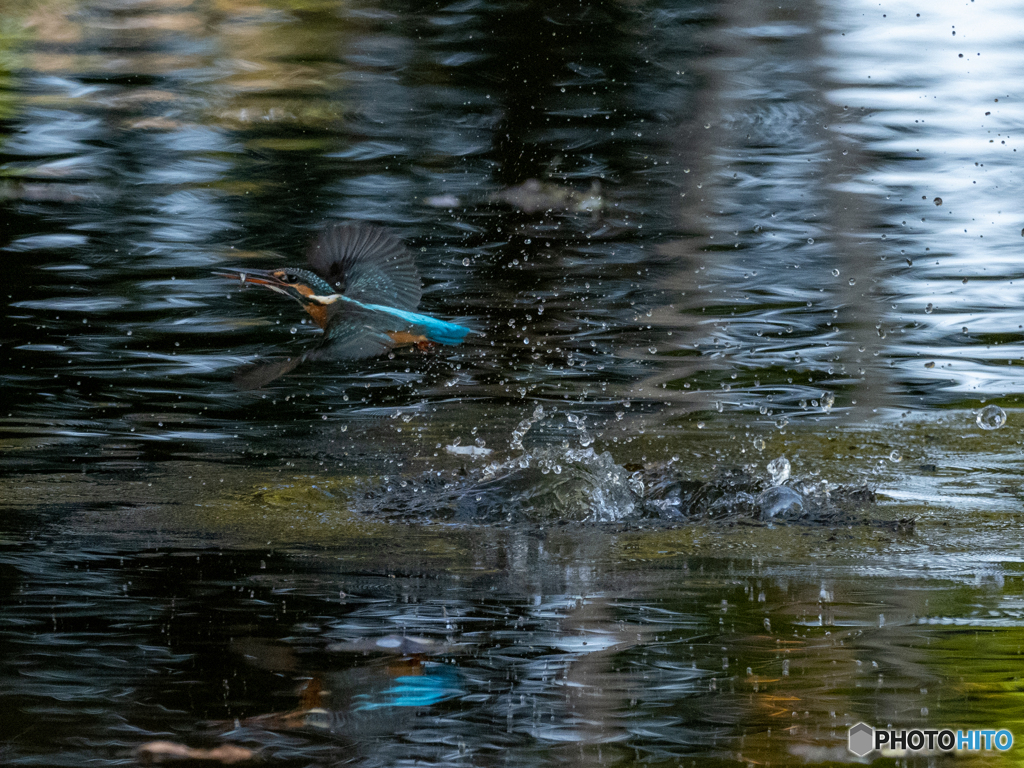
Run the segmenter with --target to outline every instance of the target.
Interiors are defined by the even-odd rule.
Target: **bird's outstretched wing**
[[[395,344],[388,332],[388,326],[383,321],[387,316],[360,310],[337,316],[332,321],[327,334],[317,351],[320,358],[343,359],[359,359],[379,356],[394,348]]]
[[[385,305],[413,311],[418,305],[423,291],[412,254],[396,236],[384,229],[373,225],[360,223],[342,223],[327,226],[310,246],[307,256],[310,268],[326,279],[339,293],[361,302]]]
[[[259,389],[276,379],[294,370],[310,357],[310,353],[308,352],[292,357],[247,365],[238,369],[233,376],[232,382],[236,389],[246,391]]]
[[[372,320],[374,316],[379,319],[387,316],[360,311],[352,316],[339,318],[331,324],[330,333],[314,348],[292,357],[265,361],[240,367],[233,375],[233,384],[237,389],[245,391],[260,389],[278,378],[291,372],[306,362],[320,360],[359,359],[379,356],[394,348],[395,343],[383,326],[378,327]]]

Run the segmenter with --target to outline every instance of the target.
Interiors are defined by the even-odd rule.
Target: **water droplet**
[[[293,326],[290,330],[290,333],[294,335],[295,334],[297,333],[297,328]]]
[[[926,314],[931,314],[934,308],[932,303],[928,303],[925,309]]]
[[[976,422],[979,427],[986,430],[994,430],[1003,426],[1006,422],[1007,416],[1004,410],[996,405],[989,405],[979,411],[976,417]]]
[[[465,257],[461,263],[465,266],[469,266],[471,265],[471,261],[469,257]]]
[[[820,400],[821,408],[824,413],[829,413],[834,405],[835,397],[833,393],[826,391],[821,394]]]
[[[782,456],[772,460],[766,467],[772,479],[773,485],[779,485],[786,481],[790,476],[791,470],[791,465],[786,457]]]
[[[902,459],[901,453],[897,450],[892,450],[889,455],[889,460],[895,463],[899,463]]]
[[[832,270],[832,275],[837,278],[840,274],[840,270],[836,268]]]
[[[854,278],[850,278],[848,282],[849,285],[852,286],[856,285],[856,279]]]
[[[943,202],[941,197],[935,197],[933,201],[936,206],[941,206]]]
[[[761,451],[765,450],[766,444],[763,438],[758,437],[753,440],[753,446],[756,450]]]
[[[814,244],[814,239],[812,238],[807,238],[807,243],[810,245]]]

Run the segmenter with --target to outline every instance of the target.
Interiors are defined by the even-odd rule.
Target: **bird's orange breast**
[[[322,329],[326,329],[327,323],[327,307],[322,305],[314,304],[305,304],[304,307],[317,325]]]

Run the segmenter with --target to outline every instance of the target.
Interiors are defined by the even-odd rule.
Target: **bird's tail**
[[[404,321],[423,333],[429,341],[449,345],[459,345],[469,333],[478,333],[469,328],[445,321],[420,313],[374,304],[366,304],[344,297],[349,301],[369,310],[386,314]]]

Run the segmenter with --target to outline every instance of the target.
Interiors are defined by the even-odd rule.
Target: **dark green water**
[[[0,8],[0,537],[0,763],[18,765],[129,764],[155,740],[204,749],[234,745],[284,765],[742,765],[849,762],[848,727],[1003,728],[1020,732],[1021,604],[1021,236],[1019,3],[883,7],[854,0],[766,6],[752,3],[400,3],[20,0]],[[235,392],[230,374],[248,361],[296,354],[316,342],[316,329],[284,298],[216,279],[211,270],[301,265],[307,242],[336,219],[385,224],[414,250],[425,288],[420,308],[481,330],[464,345],[351,362],[309,364],[259,392]],[[904,755],[920,765],[971,758]],[[1015,750],[976,759],[1015,760]]]

